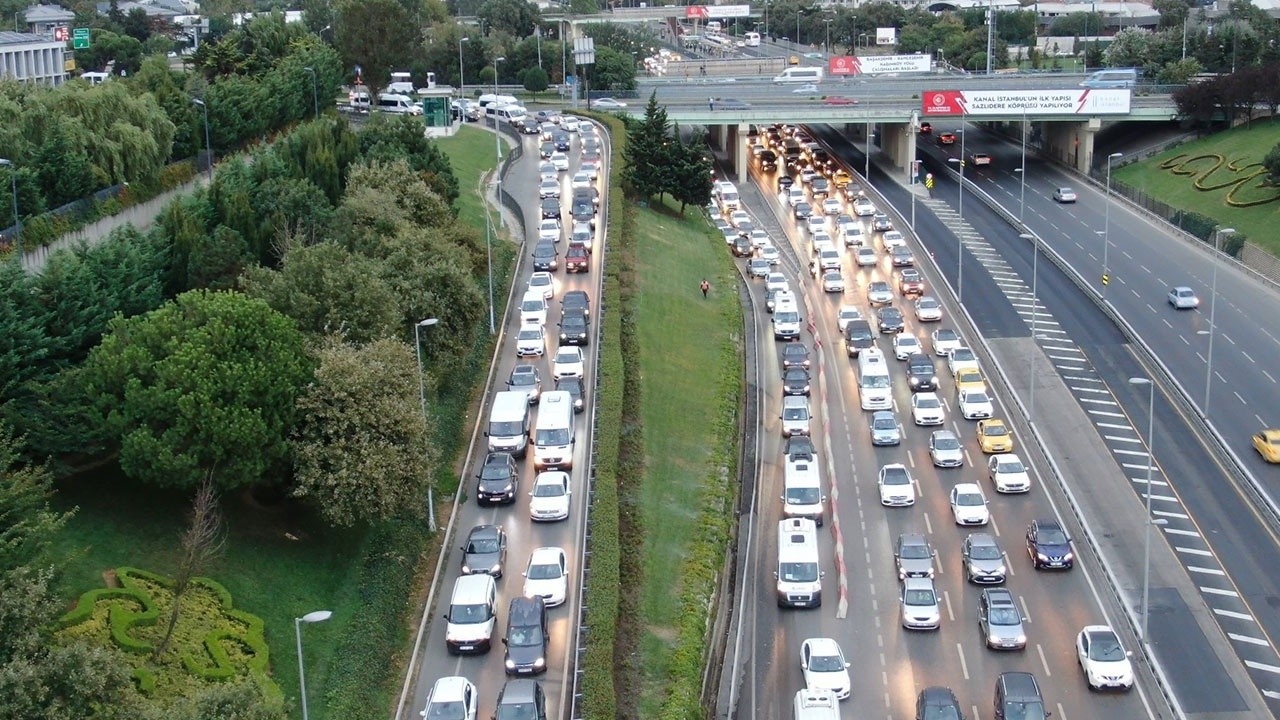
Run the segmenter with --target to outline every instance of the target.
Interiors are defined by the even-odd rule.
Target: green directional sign
[[[90,28],[75,28],[73,32],[73,49],[86,49],[90,47]]]

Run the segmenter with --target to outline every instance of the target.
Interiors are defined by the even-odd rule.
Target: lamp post
[[[959,168],[958,215],[963,223],[963,198],[965,162],[964,158],[965,150],[965,134],[964,121],[962,117],[962,127],[959,133],[961,137],[961,151],[960,158],[948,158],[948,162],[958,164]],[[963,303],[963,247],[962,236],[957,232],[957,298],[959,302]]]
[[[764,5],[764,34],[765,38],[769,38],[769,4],[768,0],[765,0]]]
[[[1210,308],[1210,312],[1208,336],[1207,366],[1203,407],[1202,412],[1207,420],[1209,408],[1212,374],[1213,342],[1216,329],[1216,291],[1220,253],[1219,244],[1223,235],[1232,235],[1237,231],[1233,228],[1216,228],[1214,235],[1214,257],[1212,274]]]
[[[500,162],[502,158],[499,121],[495,113],[494,118],[495,142],[496,159]],[[498,63],[505,61],[505,56],[499,56],[494,58],[493,64],[494,70],[494,95],[496,96],[498,92]]]
[[[418,363],[421,411],[425,429],[428,425],[428,419],[425,398],[425,373],[422,363],[420,329],[434,325],[440,321],[436,318],[427,318],[416,323],[414,327],[415,337],[415,351]],[[428,520],[429,530],[434,533],[437,529],[434,508],[433,484],[428,486],[428,494],[429,513]]]
[[[1019,237],[1032,243],[1033,247],[1033,276],[1032,291],[1033,297],[1031,327],[1031,335],[1032,343],[1029,347],[1029,356],[1028,365],[1031,372],[1030,381],[1028,422],[1034,426],[1035,395],[1036,383],[1036,365],[1034,352],[1037,346],[1036,342],[1038,338],[1037,330],[1038,314],[1038,240],[1033,234],[1023,233]]]
[[[865,42],[868,38],[867,33],[859,33],[858,38],[858,47],[865,47],[870,43]]]
[[[1023,111],[1022,135],[1021,140],[1021,166],[1014,171],[1020,173],[1020,210],[1018,218],[1020,223],[1023,222],[1025,207],[1025,188],[1026,166],[1026,144],[1028,127],[1027,122],[1027,113],[1025,105]]]
[[[202,108],[203,112],[205,134],[206,146],[206,160],[208,171],[209,180],[211,184],[213,179],[212,158],[210,136],[210,130],[207,104],[200,98],[192,98],[192,102]]]
[[[870,186],[870,158],[872,150],[872,145],[874,134],[871,129],[871,123],[868,119],[866,133],[866,148],[865,157],[864,178]]]
[[[324,610],[310,612],[302,617],[295,617],[295,631],[297,655],[298,659],[302,714],[304,720],[308,720],[308,710],[301,633],[301,623],[311,624],[326,621],[331,618],[333,612]]]
[[[15,227],[14,247],[20,249],[21,229],[21,221],[18,208],[18,199],[16,183],[16,165],[9,159],[0,158],[0,167],[7,167],[10,169],[13,212]]]
[[[318,118],[318,98],[317,79],[315,70],[311,67],[304,67],[303,70],[311,75],[313,90],[313,113],[315,118]]]
[[[825,30],[825,43],[824,48],[827,53],[831,53],[830,36],[830,25],[833,19],[829,18],[824,18]]]
[[[492,237],[493,233],[491,216],[486,208],[485,216],[486,222],[486,240],[487,262],[488,292],[489,318],[489,327],[491,335],[496,333],[493,283],[492,264]]]
[[[461,95],[465,96],[465,77],[464,70],[463,49],[462,44],[465,42],[469,42],[470,37],[460,37],[458,43],[459,65],[459,82],[460,86],[459,91]]]
[[[1127,382],[1136,386],[1147,385],[1149,392],[1147,447],[1148,461],[1146,471],[1146,520],[1144,558],[1144,570],[1141,627],[1141,641],[1145,644],[1148,640],[1150,563],[1151,528],[1156,522],[1152,516],[1151,499],[1151,485],[1154,461],[1154,437],[1153,433],[1154,421],[1154,385],[1150,379],[1142,377],[1132,377]],[[1163,519],[1159,524],[1164,524]]]
[[[1104,229],[1103,234],[1104,246],[1102,272],[1103,282],[1101,294],[1105,302],[1107,286],[1109,245],[1109,220],[1111,201],[1111,177],[1113,160],[1122,157],[1123,153],[1115,152],[1107,156],[1107,175],[1106,186],[1107,196],[1104,214]]]

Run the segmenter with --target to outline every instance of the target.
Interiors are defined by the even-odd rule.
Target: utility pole
[[[989,5],[987,15],[988,33],[987,44],[986,73],[988,76],[992,74],[993,68],[994,35],[995,17],[995,12],[993,0],[989,0]]]

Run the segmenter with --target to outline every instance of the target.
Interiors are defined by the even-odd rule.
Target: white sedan
[[[759,253],[759,257],[768,261],[771,266],[776,266],[780,264],[781,260],[780,252],[777,248],[770,244],[760,248]]]
[[[855,261],[858,266],[872,266],[876,265],[878,259],[875,251],[873,248],[862,246],[864,247],[858,247],[855,253]]]
[[[880,470],[878,478],[878,488],[882,506],[901,507],[915,505],[915,493],[913,481],[906,466],[898,463],[884,465]]]
[[[554,296],[554,279],[550,272],[544,271],[533,272],[528,283],[528,292],[540,292],[545,300],[551,300]]]
[[[868,199],[864,197],[858,197],[853,204],[853,210],[856,216],[863,217],[872,216],[876,213],[876,209],[873,203]]]
[[[1077,194],[1071,187],[1057,187],[1053,193],[1053,198],[1056,202],[1063,203],[1075,203],[1077,200]]]
[[[963,417],[972,420],[990,418],[993,413],[993,406],[990,398],[984,390],[963,390],[959,392],[958,403]]]
[[[981,372],[980,364],[971,349],[964,347],[958,347],[948,352],[947,358],[948,368],[953,376],[957,374],[963,369],[972,369]]]
[[[542,597],[547,608],[564,604],[567,594],[568,577],[566,555],[561,547],[542,547],[533,550],[524,577],[523,596],[528,597]]]
[[[566,172],[569,168],[569,159],[567,154],[558,151],[553,153],[549,159],[550,161],[559,172]]]
[[[919,340],[915,336],[908,333],[900,333],[893,336],[892,346],[894,351],[895,358],[899,360],[906,360],[913,354],[924,352]]]
[[[770,272],[766,278],[766,290],[790,290],[789,283],[785,275],[781,273],[776,273]]]
[[[1184,286],[1173,287],[1169,292],[1168,297],[1169,303],[1176,309],[1180,310],[1185,309],[1196,309],[1199,305],[1199,300],[1195,293],[1191,288]]]
[[[566,115],[561,117],[560,128],[568,132],[576,133],[579,132],[579,121],[575,116]]]
[[[570,496],[570,475],[563,471],[546,471],[537,475],[531,492],[530,511],[531,519],[535,521],[552,521],[563,520],[569,518]]]
[[[849,305],[841,305],[838,310],[836,319],[838,328],[841,334],[843,334],[848,323],[862,318],[861,313],[857,306]]]
[[[850,664],[846,660],[838,643],[832,638],[810,638],[803,641],[801,652],[801,663],[806,689],[811,691],[831,690],[839,700],[847,699],[851,692],[851,682],[848,670]]]
[[[949,328],[939,328],[931,333],[933,350],[936,355],[942,357],[946,357],[951,350],[962,347],[962,341],[956,332]]]
[[[460,720],[476,720],[478,708],[478,693],[475,685],[465,678],[460,676],[441,677],[433,685],[425,707],[420,714],[427,718],[456,718]]]
[[[884,233],[882,237],[882,243],[886,252],[890,251],[896,247],[906,247],[906,242],[905,237],[900,231],[892,230]]]
[[[571,189],[588,189],[593,185],[591,176],[587,173],[582,171],[577,172],[579,173],[575,173],[571,180]]]
[[[956,525],[979,526],[988,524],[990,520],[990,514],[985,497],[980,487],[974,483],[959,483],[953,487],[950,493],[950,504]]]
[[[525,324],[518,330],[516,348],[518,357],[542,356],[545,351],[545,337],[543,326],[538,324]]]
[[[912,415],[914,423],[918,426],[926,426],[941,425],[945,422],[944,410],[940,398],[933,392],[914,393],[911,398]]]
[[[560,222],[555,219],[544,219],[540,222],[539,229],[539,240],[544,240],[558,243],[562,235],[562,228]]]
[[[539,171],[540,181],[553,180],[558,177],[558,171],[555,165],[548,161],[543,161],[539,166]]]
[[[576,377],[580,378],[584,376],[584,359],[580,348],[576,346],[562,346],[557,351],[553,361],[553,378],[557,380],[567,377]]]
[[[831,293],[843,293],[845,290],[845,283],[842,275],[839,270],[827,270],[822,277],[822,285],[824,292]]]
[[[988,472],[989,478],[998,493],[1016,493],[1029,492],[1031,485],[1030,478],[1026,467],[1015,453],[1005,453],[991,456],[988,463]]]
[[[1103,625],[1085,626],[1078,636],[1076,645],[1078,662],[1091,688],[1096,689],[1110,688],[1131,689],[1134,682],[1134,674],[1130,659],[1131,653],[1126,651],[1120,643],[1118,636],[1110,627]]]
[[[627,103],[608,97],[604,97],[593,100],[589,102],[590,106],[599,110],[609,110],[626,109]]]
[[[822,211],[824,215],[831,216],[835,216],[844,212],[843,204],[837,198],[826,198],[822,204]]]

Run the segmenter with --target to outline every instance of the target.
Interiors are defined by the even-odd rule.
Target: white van
[[[793,518],[780,521],[778,528],[778,565],[775,573],[777,602],[780,607],[819,607],[821,603],[821,581],[824,575],[820,568],[816,525],[812,519]]]
[[[748,47],[759,47],[761,44],[761,35],[757,32],[748,32],[744,34],[744,44]]]
[[[1110,88],[1132,88],[1138,79],[1137,70],[1133,69],[1109,69],[1095,72],[1088,76],[1084,81],[1080,83],[1080,87],[1105,89]]]
[[[546,299],[541,290],[529,290],[523,295],[520,308],[520,321],[522,326],[532,324],[545,326],[547,319],[547,304]]]
[[[840,720],[839,701],[833,690],[827,689],[799,690],[794,697],[793,710],[793,720]]]
[[[486,111],[490,116],[496,118],[497,121],[511,125],[516,125],[523,122],[527,115],[527,111],[523,106],[511,104],[512,105],[495,106],[491,105]]]
[[[462,575],[455,582],[449,609],[445,616],[447,622],[446,633],[446,642],[450,654],[479,654],[489,652],[496,621],[496,584],[494,578],[487,574]]]
[[[418,94],[423,94],[427,91],[436,88],[436,75],[432,71],[426,74],[427,79],[425,87],[415,87],[409,72],[391,72],[390,81],[386,88],[386,92],[411,95]]]
[[[380,93],[378,97],[377,111],[396,114],[421,115],[422,109],[413,98],[407,95],[391,93]]]
[[[82,73],[83,74],[79,77],[90,85],[98,85],[107,80],[110,76],[110,74],[105,72],[97,72],[91,71]]]
[[[783,503],[783,515],[787,518],[806,518],[814,521],[818,527],[822,526],[825,497],[822,493],[819,467],[816,460],[787,460],[784,470],[784,492],[780,499]]]
[[[822,81],[823,77],[823,71],[821,67],[789,67],[780,74],[774,77],[773,81],[775,84],[794,83],[817,83]]]
[[[487,111],[490,106],[517,105],[519,100],[516,97],[508,95],[500,95],[489,93],[480,95],[477,101],[481,108]]]
[[[862,410],[877,410],[890,409],[892,405],[892,385],[891,376],[883,354],[878,348],[871,347],[860,352],[858,361],[859,369],[859,387]]]
[[[488,451],[493,452],[508,452],[519,458],[526,457],[530,427],[530,413],[527,393],[522,391],[502,391],[495,394],[485,435],[488,439]]]
[[[543,393],[533,438],[535,469],[539,471],[551,468],[567,470],[572,467],[575,436],[575,426],[572,397],[567,391],[553,391]]]
[[[802,319],[797,306],[793,301],[785,303],[776,304],[772,318],[773,331],[775,340],[791,340],[799,337]]]

